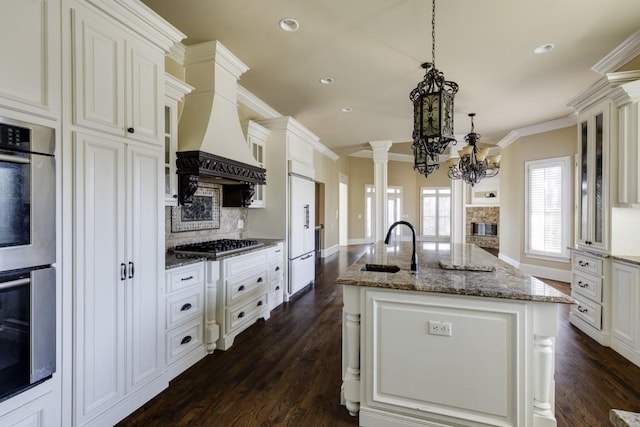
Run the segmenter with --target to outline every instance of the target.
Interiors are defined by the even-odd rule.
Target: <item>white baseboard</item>
[[[520,264],[520,270],[526,274],[537,277],[549,279],[566,282],[570,283],[572,278],[572,274],[571,270],[565,270],[534,265],[528,264]]]
[[[507,263],[516,268],[520,268],[520,262],[513,259],[507,256],[500,252],[498,255],[498,258],[503,261]]]
[[[348,241],[348,245],[370,244],[373,243],[373,239],[369,238],[360,238],[356,239],[349,239]]]
[[[339,252],[340,246],[336,244],[328,248],[322,249],[321,248],[320,255],[321,258],[325,258],[330,256],[338,252]]]

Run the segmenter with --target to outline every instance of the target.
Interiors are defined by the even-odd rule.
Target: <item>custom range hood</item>
[[[178,130],[177,172],[179,176],[179,204],[191,205],[200,177],[223,185],[223,206],[248,206],[254,194],[255,184],[266,184],[266,170],[260,167],[252,155],[241,128],[237,108],[237,79],[249,69],[217,40],[188,46],[185,51],[185,72],[186,82],[195,88],[185,99],[184,108]]]

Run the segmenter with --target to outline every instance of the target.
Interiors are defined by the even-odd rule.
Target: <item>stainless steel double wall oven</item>
[[[55,140],[54,130],[50,128],[0,117],[0,402],[51,377],[56,368],[56,275],[53,265],[56,260],[56,251]]]

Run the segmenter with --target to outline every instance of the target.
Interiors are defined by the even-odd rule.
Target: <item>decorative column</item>
[[[361,331],[361,320],[360,289],[355,286],[343,286],[343,292],[344,308],[343,306],[342,360],[343,380],[341,394],[341,400],[344,405],[352,416],[357,416],[359,413],[361,397],[360,394],[361,379],[360,375],[361,359],[360,337]]]
[[[387,212],[386,208],[387,200],[387,175],[388,151],[392,144],[392,141],[371,141],[369,143],[373,150],[374,170],[374,193],[375,221],[374,228],[375,232],[374,237],[376,242],[383,240],[386,234]]]
[[[465,206],[466,192],[466,184],[461,180],[451,180],[451,212],[452,216],[451,243],[465,243],[466,239],[466,210]]]

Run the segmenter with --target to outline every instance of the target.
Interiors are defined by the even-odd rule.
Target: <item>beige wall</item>
[[[339,225],[338,221],[339,199],[339,174],[349,175],[347,158],[343,157],[334,160],[316,151],[314,156],[315,179],[317,184],[316,188],[323,193],[319,195],[322,200],[319,200],[316,207],[318,211],[316,217],[318,224],[324,224],[323,235],[321,249],[329,249],[339,244]]]
[[[523,264],[566,270],[571,270],[570,263],[553,262],[527,257],[524,252],[525,248],[525,194],[524,190],[525,182],[525,161],[567,156],[574,157],[577,148],[576,129],[574,126],[539,134],[523,137],[502,150],[500,177],[501,188],[500,219],[500,253]],[[569,242],[573,242],[574,216],[572,211],[570,215],[570,238]],[[572,160],[571,181],[571,192],[570,199],[573,207],[574,172]]]
[[[349,188],[348,207],[349,212],[348,239],[364,239],[365,235],[365,186],[368,184],[373,185],[374,181],[374,171],[372,159],[354,157],[349,157],[347,161],[348,163]]]

